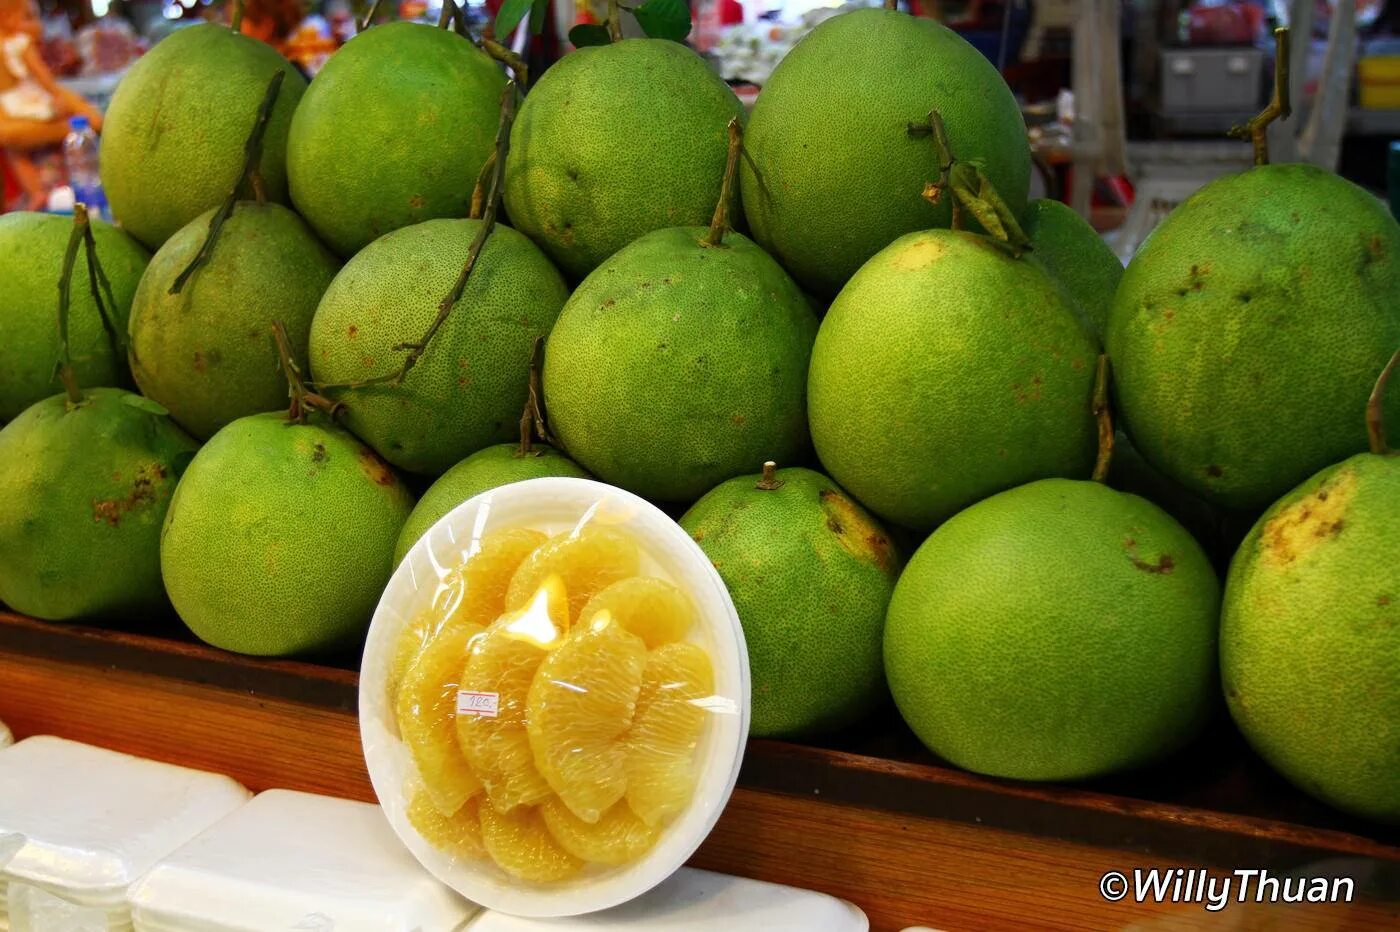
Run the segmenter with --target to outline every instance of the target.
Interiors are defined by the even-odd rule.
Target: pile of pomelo
[[[978,772],[1021,779],[1078,779],[1143,766],[1187,744],[1222,704],[1255,748],[1304,790],[1350,812],[1400,822],[1400,463],[1383,426],[1400,423],[1400,392],[1380,374],[1400,344],[1400,228],[1375,198],[1340,177],[1303,165],[1264,165],[1213,182],[1182,204],[1123,270],[1085,221],[1053,202],[1028,202],[1030,155],[1017,102],[997,72],[955,32],[894,10],[862,9],[826,20],[787,55],[750,112],[698,56],[672,37],[610,40],[598,27],[528,87],[467,35],[412,22],[371,27],[340,50],[309,85],[268,47],[213,23],[177,31],[136,64],[115,93],[103,140],[103,177],[119,228],[23,214],[0,217],[0,597],[14,609],[54,620],[148,613],[168,599],[190,630],[212,645],[253,655],[313,654],[356,648],[395,563],[438,518],[479,491],[533,476],[591,475],[664,504],[712,559],[745,624],[753,677],[753,733],[800,737],[858,724],[892,698],[916,735],[937,755]],[[421,831],[490,855],[523,876],[638,851],[655,823],[612,746],[607,773],[571,774],[524,719],[456,721],[453,709],[421,725]],[[511,678],[528,707],[535,665],[574,664],[628,678],[617,713],[640,722],[654,663],[701,670],[628,622],[589,624],[637,597],[664,627],[665,600],[515,571],[498,600],[405,654],[400,696],[435,702],[440,676]],[[496,656],[492,632],[524,608],[560,600],[559,645],[547,658]]]

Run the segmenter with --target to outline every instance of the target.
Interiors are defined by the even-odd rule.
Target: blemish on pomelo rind
[[[947,245],[939,239],[918,239],[902,249],[891,259],[891,267],[896,270],[909,271],[925,268],[942,258],[947,253]]]
[[[366,448],[358,454],[361,467],[368,476],[377,484],[381,486],[391,486],[396,484],[396,478],[391,468],[372,451]]]
[[[1278,566],[1287,566],[1308,555],[1317,547],[1341,534],[1346,524],[1345,516],[1355,492],[1356,478],[1354,471],[1345,469],[1330,477],[1310,493],[1280,509],[1262,528],[1260,545],[1262,562]]]
[[[827,518],[827,526],[847,552],[859,559],[873,564],[886,574],[893,574],[895,570],[895,556],[893,546],[888,537],[865,516],[851,500],[833,489],[823,489],[819,494],[821,507]]]
[[[104,523],[116,528],[128,514],[153,502],[156,496],[154,487],[156,483],[166,478],[168,474],[163,465],[156,463],[138,469],[129,494],[120,498],[94,500],[92,504],[93,519],[95,523]]]

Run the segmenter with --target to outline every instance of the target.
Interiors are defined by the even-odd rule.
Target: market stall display
[[[1241,128],[1259,163],[1187,197],[1122,268],[1088,225],[1061,204],[1032,200],[1026,132],[1007,81],[955,31],[890,8],[833,14],[793,47],[744,117],[737,97],[681,39],[690,19],[661,0],[629,14],[647,36],[622,39],[620,13],[571,33],[578,48],[534,82],[523,58],[445,5],[439,23],[368,25],[309,82],[233,23],[184,27],[140,60],[117,90],[101,159],[118,226],[26,214],[0,219],[16,313],[0,320],[25,367],[0,442],[0,599],[42,621],[141,627],[134,635],[0,618],[0,666],[51,709],[0,694],[0,710],[25,736],[71,705],[55,682],[92,683],[110,655],[139,660],[98,686],[133,705],[102,710],[121,742],[169,759],[172,740],[258,790],[286,786],[378,800],[395,841],[434,877],[486,910],[544,920],[641,903],[705,845],[742,846],[742,818],[788,820],[784,846],[850,846],[865,897],[899,871],[926,876],[934,822],[991,820],[1001,846],[1040,803],[1202,825],[1220,749],[1336,833],[1233,821],[1223,832],[1388,860],[1397,819],[1396,499],[1385,425],[1400,423],[1400,391],[1386,385],[1400,355],[1400,225],[1359,185],[1316,167],[1267,163],[1266,126],[1290,110],[1285,55],[1269,108]],[[166,694],[209,716],[144,735],[131,710],[162,719]],[[150,879],[151,905],[194,875],[173,866]],[[858,838],[862,818],[886,831],[912,813],[909,838]],[[528,32],[539,6],[512,2],[500,20]],[[1180,793],[1113,802],[1097,794],[1147,785]],[[763,782],[809,798],[764,810]],[[61,359],[53,378],[21,357],[32,346]],[[176,157],[199,166],[198,184],[170,184]],[[782,858],[754,837],[747,848],[767,872]],[[22,886],[10,909],[53,905]],[[761,753],[735,796],[749,737]],[[1400,895],[1383,869],[1366,895]],[[218,727],[239,737],[225,748],[197,737]],[[839,827],[801,833],[816,811]],[[153,639],[178,618],[184,642]],[[350,842],[297,856],[347,855]]]

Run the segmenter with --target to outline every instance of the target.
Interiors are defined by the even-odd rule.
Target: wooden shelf
[[[1393,834],[1342,830],[1080,788],[1020,784],[982,778],[922,761],[756,740],[749,744],[738,787],[717,828],[691,862],[697,866],[816,889],[849,899],[865,909],[877,931],[924,924],[936,928],[1198,928],[1209,919],[1227,920],[1232,928],[1378,928],[1400,924],[1400,848]],[[356,674],[348,669],[288,661],[263,661],[231,655],[204,646],[146,635],[49,624],[0,613],[0,717],[20,736],[50,733],[153,758],[230,774],[253,790],[282,787],[373,801],[358,742]],[[1107,903],[1097,893],[1102,873],[1144,867],[1266,868],[1275,874],[1319,875],[1330,866],[1356,879],[1357,899],[1348,905],[1233,904],[1217,915],[1196,904]]]

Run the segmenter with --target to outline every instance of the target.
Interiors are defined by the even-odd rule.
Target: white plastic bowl
[[[469,899],[489,909],[517,916],[545,918],[589,913],[630,901],[670,877],[692,854],[713,828],[733,789],[742,758],[750,714],[750,676],[742,628],[726,587],[705,554],[674,521],[644,499],[606,484],[579,478],[538,478],[486,491],[455,508],[418,541],[396,570],[377,607],[369,630],[361,671],[359,701],[362,742],[371,781],[393,829],[418,860],[439,879]],[[574,879],[552,884],[534,884],[512,878],[488,861],[464,861],[439,850],[419,835],[407,820],[404,788],[415,769],[398,733],[394,712],[387,700],[386,682],[398,638],[408,620],[429,606],[442,578],[474,552],[482,535],[501,527],[531,527],[554,535],[588,523],[618,527],[635,537],[642,552],[642,573],[668,579],[693,598],[700,620],[688,637],[709,653],[715,673],[715,697],[697,751],[699,775],[692,802],[666,826],[654,847],[634,863],[614,868],[587,868]]]

